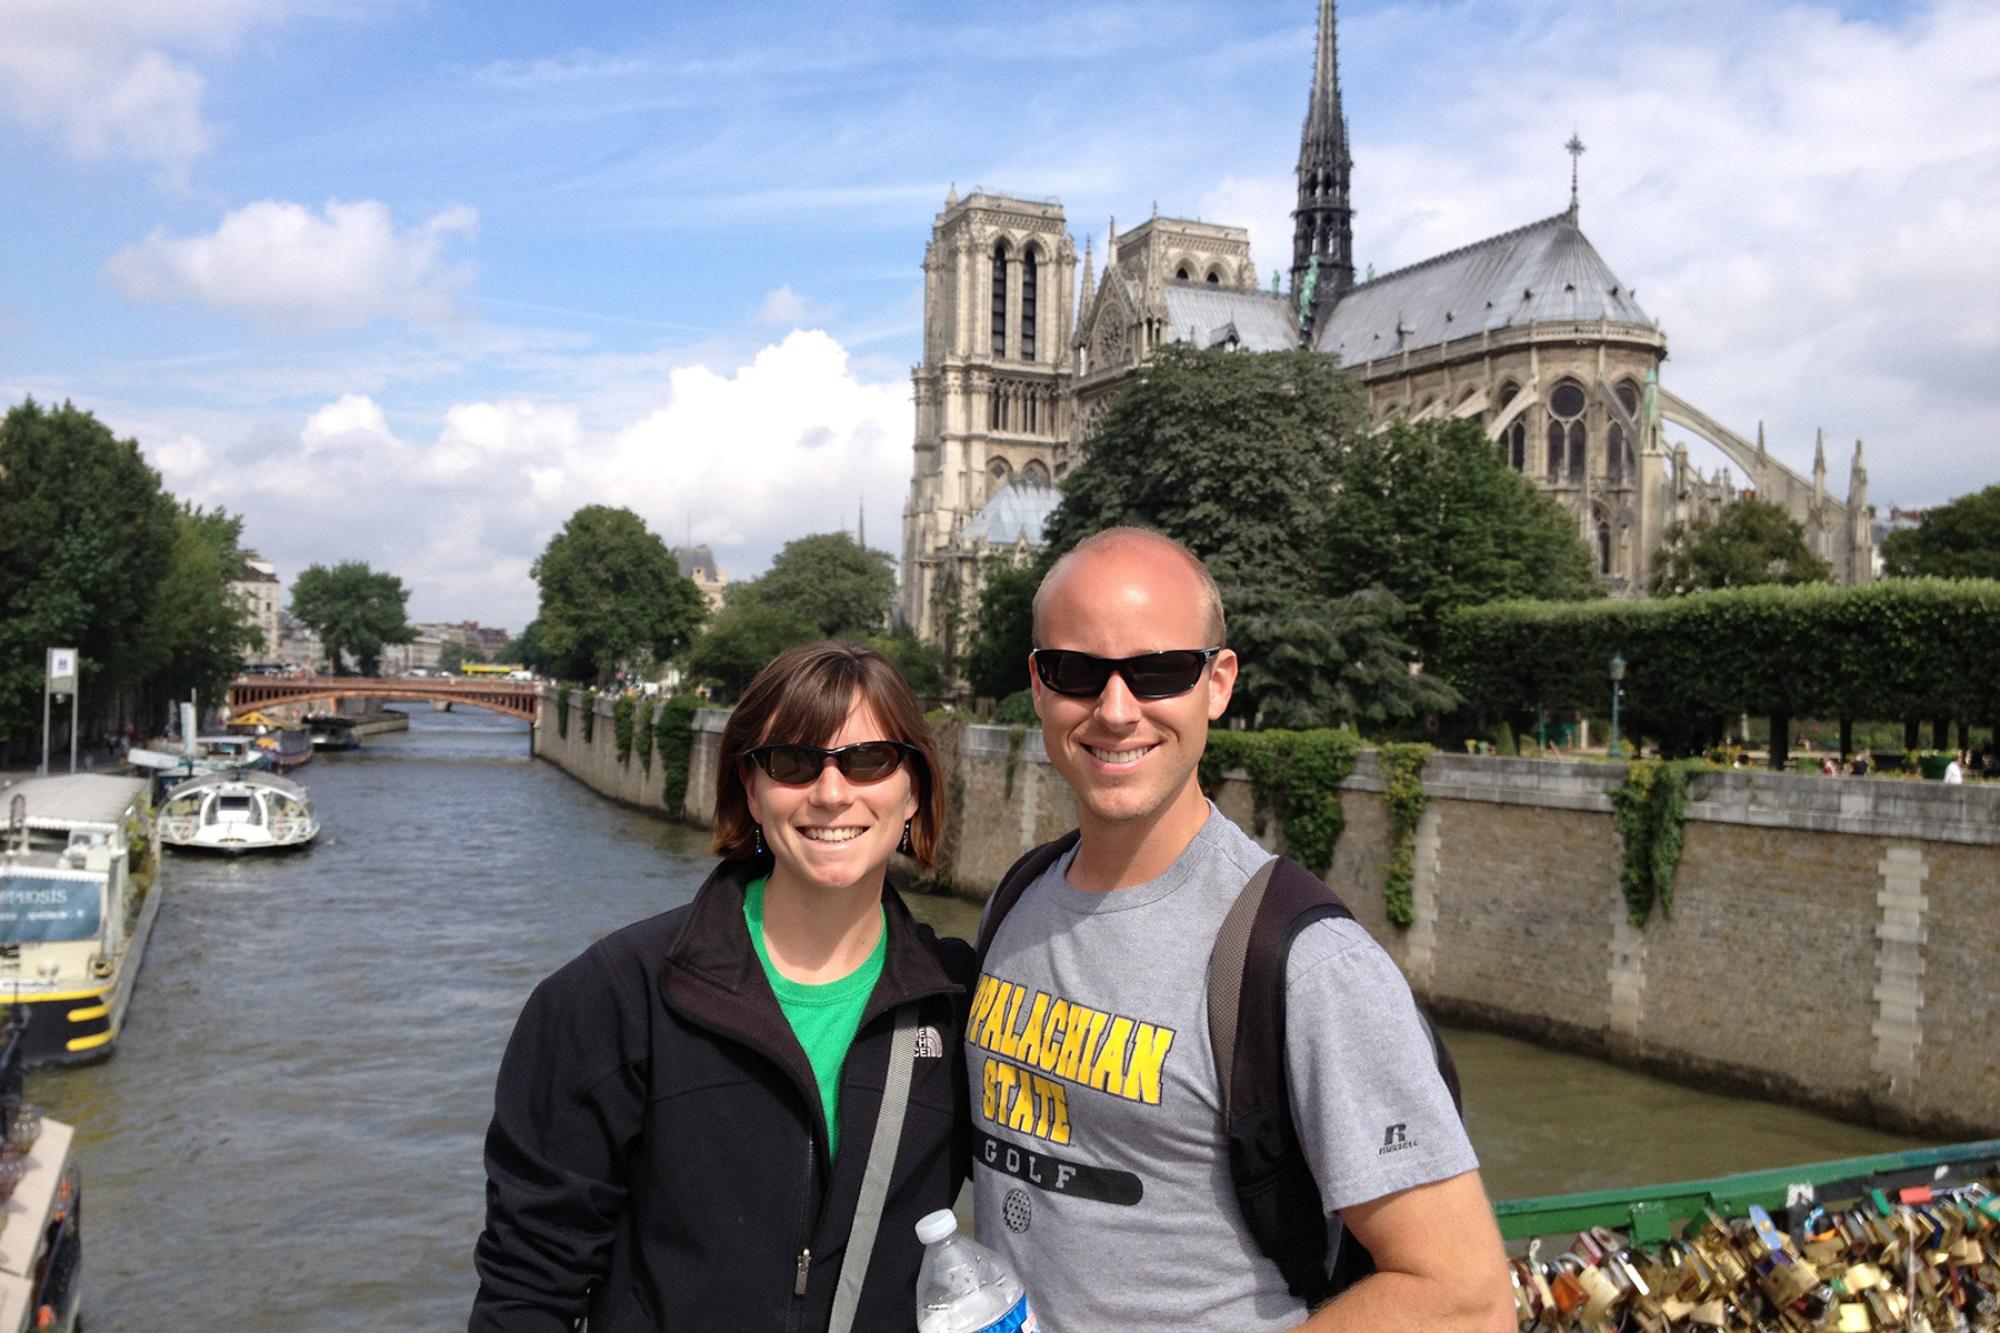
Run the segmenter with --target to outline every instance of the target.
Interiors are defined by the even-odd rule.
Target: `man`
[[[1246,1231],[1231,1181],[1206,1012],[1206,963],[1224,914],[1267,854],[1207,802],[1196,779],[1209,724],[1226,710],[1237,671],[1214,582],[1190,552],[1158,534],[1118,528],[1087,540],[1055,565],[1036,595],[1031,685],[1049,759],[1076,792],[1081,840],[1016,902],[992,942],[968,1027],[978,1234],[1016,1265],[1045,1328],[1064,1333],[1110,1330],[1493,1330],[1516,1326],[1501,1246],[1474,1160],[1403,979],[1387,955],[1352,921],[1317,921],[1298,935],[1287,961],[1287,1077],[1300,1137],[1324,1202],[1373,1256],[1378,1272],[1311,1314]],[[1169,653],[1106,672],[1101,661]]]

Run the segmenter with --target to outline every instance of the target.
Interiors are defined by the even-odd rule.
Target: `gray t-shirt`
[[[974,1137],[975,1218],[978,1238],[1004,1255],[1022,1276],[1044,1328],[1060,1333],[1172,1328],[1180,1332],[1288,1329],[1306,1313],[1243,1226],[1229,1173],[1206,1005],[1206,966],[1220,923],[1244,882],[1270,855],[1212,807],[1205,826],[1171,867],[1154,881],[1105,893],[1084,893],[1066,882],[1067,856],[1024,893],[999,930],[975,993],[967,1035]],[[1316,922],[1297,937],[1287,962],[1287,1065],[1294,1116],[1323,1198],[1332,1211],[1472,1170],[1477,1166],[1400,971],[1359,925],[1343,920]]]

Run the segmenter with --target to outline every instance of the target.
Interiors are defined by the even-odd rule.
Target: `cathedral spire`
[[[1565,150],[1572,158],[1572,169],[1571,196],[1568,213],[1570,222],[1573,226],[1578,219],[1580,208],[1579,181],[1580,158],[1587,149],[1579,134],[1573,130],[1572,138],[1565,144]]]
[[[1080,320],[1089,303],[1095,294],[1094,258],[1092,248],[1092,238],[1086,235],[1085,260],[1081,282],[1082,290],[1078,308]]]
[[[1352,165],[1338,79],[1335,0],[1319,0],[1318,27],[1314,76],[1303,129],[1297,171],[1297,197],[1291,289],[1296,298],[1315,259],[1320,262],[1319,299],[1336,299],[1354,285],[1350,182]]]

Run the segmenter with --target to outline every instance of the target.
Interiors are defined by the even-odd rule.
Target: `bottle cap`
[[[958,1229],[957,1218],[951,1210],[945,1209],[932,1212],[919,1219],[915,1226],[916,1234],[921,1244],[928,1245],[935,1244],[955,1234]]]

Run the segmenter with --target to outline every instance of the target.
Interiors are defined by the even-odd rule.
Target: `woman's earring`
[[[754,855],[764,855],[765,849],[761,834],[761,826],[753,823]]]
[[[901,840],[897,850],[902,853],[909,854],[913,852],[913,846],[911,832],[911,821],[906,819]]]

